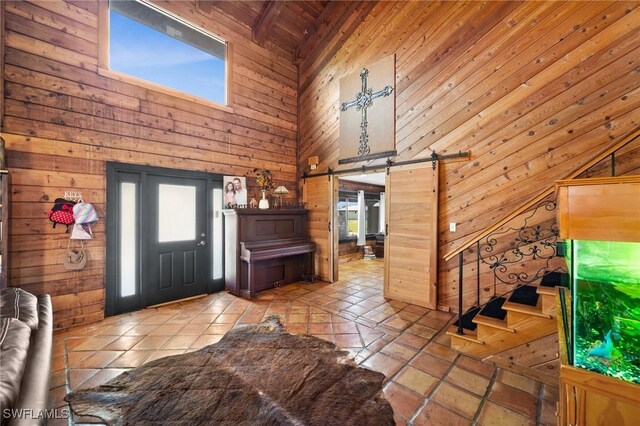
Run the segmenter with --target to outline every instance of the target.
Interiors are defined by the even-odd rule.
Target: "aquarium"
[[[567,242],[567,260],[570,268],[573,309],[573,365],[634,383],[640,383],[640,243],[574,240]]]

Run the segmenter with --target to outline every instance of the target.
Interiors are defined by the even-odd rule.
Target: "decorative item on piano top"
[[[258,207],[260,209],[268,209],[269,207],[269,202],[267,198],[266,197],[266,191],[264,190],[262,190],[262,198],[259,202]]]
[[[268,170],[264,169],[253,169],[256,174],[256,182],[262,193],[262,198],[259,202],[258,208],[263,209],[269,209],[269,203],[266,197],[266,191],[273,189],[274,186],[272,173]]]
[[[281,185],[274,190],[274,194],[280,195],[279,196],[279,208],[281,208],[283,207],[283,203],[282,194],[288,194],[289,192],[287,188],[285,186]]]
[[[224,198],[224,204],[226,208],[247,208],[248,204],[248,198],[246,177],[242,176],[223,176]]]

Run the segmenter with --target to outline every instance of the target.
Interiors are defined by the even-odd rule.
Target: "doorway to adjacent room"
[[[338,192],[335,203],[335,212],[338,247],[337,266],[339,279],[348,279],[356,277],[362,279],[365,293],[378,294],[382,295],[384,272],[384,238],[385,216],[385,174],[381,172],[374,173],[344,176],[338,179]]]
[[[383,233],[376,236],[383,240],[384,272],[383,297],[434,309],[437,304],[438,194],[438,162],[415,161],[386,167],[380,166],[384,180],[384,227],[378,222],[379,229],[384,229]],[[320,281],[335,282],[342,279],[340,271],[340,233],[348,235],[354,232],[355,223],[366,225],[366,199],[362,194],[359,203],[365,206],[365,210],[357,209],[360,220],[354,219],[355,212],[350,213],[348,196],[340,199],[340,180],[360,174],[353,169],[353,174],[329,171],[305,177],[303,197],[309,211],[310,237],[316,245],[316,270]],[[360,236],[366,246],[366,228],[360,230]],[[374,246],[381,250],[381,245],[376,242]]]

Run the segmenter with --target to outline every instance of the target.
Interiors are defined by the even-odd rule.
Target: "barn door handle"
[[[388,224],[389,223],[385,224],[385,237],[388,236]]]

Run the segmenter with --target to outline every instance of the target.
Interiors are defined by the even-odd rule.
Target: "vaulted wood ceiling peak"
[[[255,42],[262,44],[269,41],[291,53],[292,57],[296,56],[300,46],[314,34],[321,23],[321,16],[327,7],[332,3],[342,3],[336,2],[312,0],[304,1],[253,0],[243,1],[222,1],[200,0],[197,3],[199,9],[206,14],[214,8],[226,15],[230,16],[238,22],[250,28]]]

